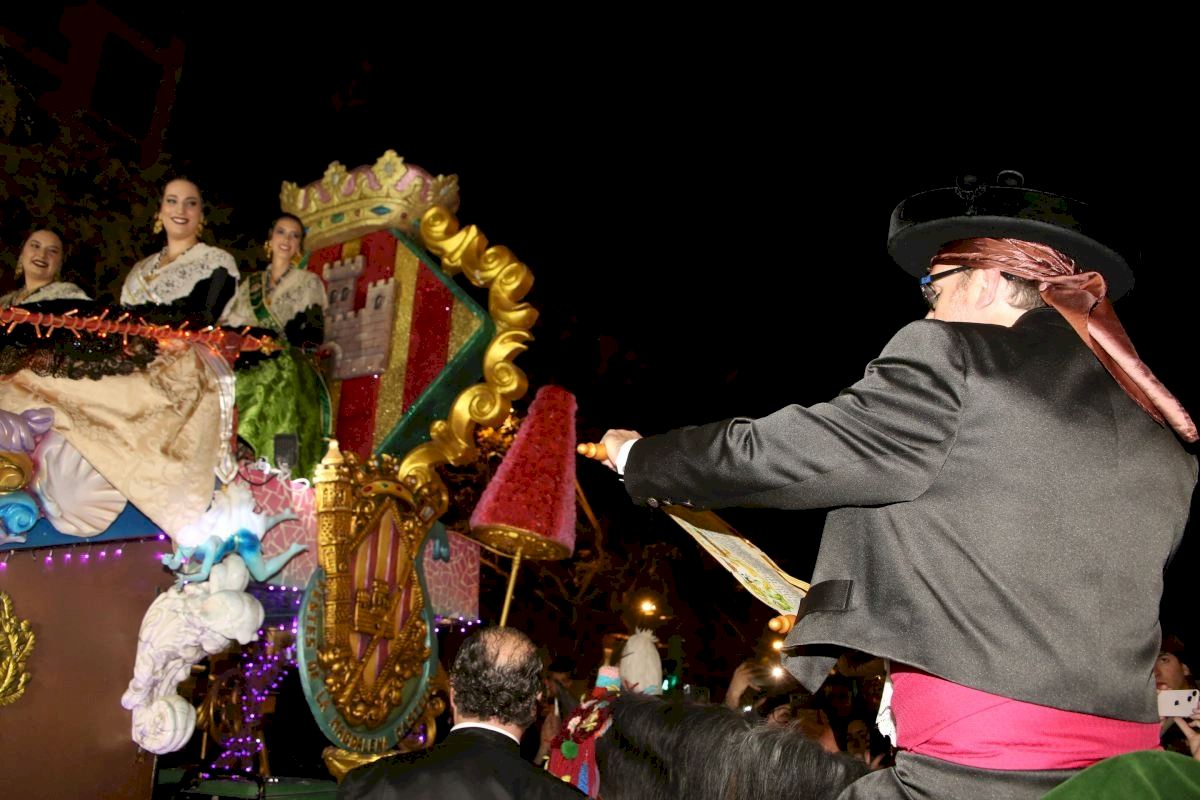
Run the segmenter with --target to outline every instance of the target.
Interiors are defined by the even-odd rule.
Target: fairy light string
[[[17,325],[25,324],[33,327],[38,338],[43,338],[45,332],[58,329],[71,331],[78,339],[82,331],[102,337],[119,334],[127,345],[129,335],[160,341],[186,341],[207,345],[232,360],[242,351],[260,351],[268,355],[281,348],[273,338],[248,335],[246,327],[240,332],[213,326],[191,331],[185,322],[178,327],[149,323],[141,319],[133,319],[127,311],[110,320],[108,308],[97,316],[78,316],[78,309],[73,309],[63,314],[34,312],[18,307],[0,310],[0,326],[6,326],[6,333],[10,333]]]

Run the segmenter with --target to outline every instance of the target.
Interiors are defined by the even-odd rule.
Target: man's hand
[[[616,460],[622,446],[630,441],[642,438],[641,434],[633,431],[618,429],[611,429],[604,434],[601,442],[606,448],[606,458],[604,462],[610,469],[617,470]]]

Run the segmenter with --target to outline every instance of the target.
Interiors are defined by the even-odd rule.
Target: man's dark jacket
[[[829,644],[880,655],[964,685],[1026,702],[1144,723],[1157,719],[1152,669],[1159,642],[1158,616],[1164,566],[1181,541],[1197,466],[1170,430],[1157,424],[1128,397],[1058,313],[1044,307],[1025,313],[1012,327],[920,320],[901,329],[858,382],[827,404],[788,407],[760,420],[738,419],[642,439],[631,447],[623,477],[634,501],[717,507],[829,508],[811,591],[786,646]],[[784,662],[810,689],[822,683],[836,653],[817,655],[806,651]]]
[[[460,728],[451,732],[445,741],[433,748],[379,761],[351,771],[339,787],[338,800],[515,800],[522,798],[533,800],[578,800],[585,796],[573,787],[520,757],[517,743],[503,733],[479,728]]]

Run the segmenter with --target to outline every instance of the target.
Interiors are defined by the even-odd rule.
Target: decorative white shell
[[[178,694],[171,694],[155,700],[148,705],[134,708],[132,718],[133,740],[149,752],[161,755],[176,751],[185,745],[190,740],[195,728],[196,710]]]
[[[34,454],[34,459],[38,466],[33,485],[43,509],[44,516],[56,530],[63,534],[86,538],[104,532],[124,509],[127,503],[126,498],[92,467],[73,445],[56,432],[51,431],[44,435]]]

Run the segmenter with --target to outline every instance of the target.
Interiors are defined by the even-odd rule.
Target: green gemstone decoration
[[[579,748],[578,744],[575,741],[567,740],[560,745],[560,751],[563,757],[569,760],[576,758],[578,756]]]

